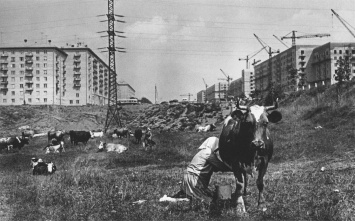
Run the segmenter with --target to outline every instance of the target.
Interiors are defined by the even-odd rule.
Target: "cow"
[[[39,158],[33,157],[31,160],[30,166],[31,166],[33,170],[34,168],[38,163],[43,162],[43,160]]]
[[[213,131],[216,127],[214,124],[210,124],[204,127],[202,126],[196,126],[195,128],[196,132],[206,132]]]
[[[57,153],[65,152],[64,143],[64,141],[59,141],[61,142],[57,145],[47,145],[44,149],[46,150],[45,154],[52,153],[50,152]]]
[[[128,128],[118,128],[120,129],[115,129],[114,132],[114,134],[116,134],[118,138],[122,138],[123,137],[127,138],[131,132],[130,131]]]
[[[56,172],[56,167],[54,163],[52,162],[44,163],[46,162],[37,162],[37,163],[33,168],[33,175],[50,175]]]
[[[90,131],[91,138],[102,138],[104,136],[104,132],[100,131],[101,132],[95,131]]]
[[[105,150],[108,152],[114,152],[114,151],[118,153],[122,153],[128,149],[126,146],[120,144],[108,143],[107,143],[100,141],[100,146],[99,144],[98,151],[96,152],[101,152]]]
[[[134,133],[134,138],[135,136],[136,142],[137,144],[141,143],[141,141],[143,134],[142,129],[136,129]]]
[[[71,144],[76,145],[77,145],[79,141],[80,142],[84,143],[86,145],[88,141],[91,137],[91,136],[90,132],[84,131],[71,131],[73,130],[69,131],[69,133]]]
[[[34,130],[26,130],[22,132],[22,137],[24,137],[33,138],[35,134]]]
[[[48,131],[47,136],[48,134],[48,143],[50,143],[54,137],[58,142],[59,142],[64,140],[64,136],[67,135],[67,132],[64,130],[60,131]]]
[[[269,114],[268,112],[277,108],[278,104],[277,99],[274,106],[260,106],[256,105],[249,107],[239,105],[239,99],[236,103],[237,110],[233,111],[232,116],[226,119],[219,140],[219,151],[221,159],[229,165],[230,164],[235,177],[236,183],[237,211],[244,213],[245,209],[244,203],[242,195],[247,195],[248,178],[247,173],[250,174],[253,169],[258,171],[257,186],[259,191],[258,204],[259,208],[266,209],[265,204],[265,199],[263,195],[264,186],[263,179],[267,169],[269,161],[271,160],[273,152],[273,142],[267,127],[268,122],[276,123],[282,119],[281,112],[275,111]]]
[[[20,137],[16,136],[18,137],[14,137],[2,138],[0,140],[0,149],[7,148],[8,152],[10,149],[17,148],[20,150],[21,150],[22,146],[23,148],[25,144],[29,144],[29,142],[28,138],[24,137]]]

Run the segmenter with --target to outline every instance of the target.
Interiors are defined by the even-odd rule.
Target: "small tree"
[[[145,98],[147,97],[142,97],[141,99],[141,103],[153,104],[152,103],[149,99]]]
[[[307,77],[305,72],[299,74],[299,78],[298,87],[301,89],[303,89],[303,87],[307,86],[307,81],[306,83]]]
[[[349,81],[351,76],[351,74],[349,58],[347,55],[344,60],[341,56],[339,59],[338,58],[336,65],[337,65],[337,69],[335,75],[334,73],[334,78],[337,82],[338,80],[337,89],[337,100],[338,104],[340,102],[341,92],[341,88],[344,81]]]
[[[288,74],[289,85],[290,89],[294,91],[296,90],[297,84],[297,79],[299,78],[298,71],[298,70],[291,65],[288,65],[287,67],[287,71],[289,75]]]

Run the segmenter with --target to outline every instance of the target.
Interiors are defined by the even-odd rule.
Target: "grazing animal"
[[[136,129],[134,133],[134,138],[135,136],[136,142],[137,144],[141,143],[141,141],[143,134],[142,129]]]
[[[31,160],[30,166],[31,166],[33,170],[34,168],[38,163],[43,162],[43,160],[39,158],[33,157]]]
[[[101,132],[94,131],[90,131],[91,138],[98,138],[96,137],[102,138],[104,136],[104,132],[100,131]]]
[[[239,106],[239,99],[236,104],[237,109],[232,113],[232,117],[228,117],[225,121],[219,140],[219,151],[221,159],[232,167],[236,182],[237,210],[239,212],[245,212],[244,202],[242,197],[244,189],[244,195],[247,195],[248,178],[247,174],[255,167],[258,172],[257,182],[257,187],[259,191],[258,204],[260,208],[265,209],[265,199],[263,195],[264,185],[263,179],[267,169],[269,161],[271,160],[273,152],[273,142],[267,127],[268,122],[276,123],[282,119],[282,114],[276,110],[269,114],[267,111],[276,109],[278,106],[277,100],[274,106],[267,107],[255,105],[250,107],[244,106]]]
[[[65,152],[64,143],[64,141],[59,141],[61,142],[57,145],[48,145],[43,149],[47,149],[46,150],[45,154],[52,153],[50,152],[57,153]]]
[[[26,130],[22,132],[22,137],[24,137],[33,138],[35,134],[34,130]]]
[[[209,125],[202,127],[204,126],[198,126],[194,127],[196,128],[196,132],[207,132],[215,130],[216,126],[213,124],[209,124]]]
[[[88,141],[91,137],[91,133],[86,131],[71,131],[73,130],[69,131],[69,133],[71,144],[76,145],[77,145],[79,141],[80,142],[84,143],[86,145]]]
[[[60,131],[48,131],[48,142],[49,144],[54,137],[58,142],[63,141],[65,135],[67,135],[66,131],[64,130]]]
[[[128,137],[130,132],[128,128],[118,128],[120,129],[115,129],[114,132],[114,134],[116,134],[118,138],[122,138],[123,137],[127,138]]]
[[[9,137],[7,138],[1,138],[0,141],[0,149],[7,148],[7,150],[9,150],[13,148],[18,148],[20,150],[25,144],[29,144],[29,142],[28,138],[24,137]]]
[[[56,167],[54,163],[52,162],[44,163],[46,162],[37,162],[37,163],[33,168],[33,175],[50,175],[56,172]]]
[[[105,150],[108,152],[113,152],[122,153],[128,149],[127,147],[120,144],[108,143],[107,143],[100,141],[100,144],[98,148],[98,152],[101,152]]]

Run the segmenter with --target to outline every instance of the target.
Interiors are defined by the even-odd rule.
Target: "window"
[[[47,88],[47,84],[44,84],[44,88]]]
[[[14,68],[17,66],[15,64],[11,64],[11,67]]]
[[[36,70],[36,74],[40,74],[40,71],[38,70]]]
[[[43,91],[44,95],[47,95],[47,91]]]
[[[10,100],[13,102],[11,103],[15,103],[15,99]]]
[[[23,77],[20,77],[20,81],[23,81]]]
[[[47,103],[47,98],[44,98],[44,103]]]
[[[43,66],[46,67],[47,67],[47,63],[44,63]]]
[[[20,84],[20,88],[23,88],[23,84]]]
[[[24,75],[24,71],[20,71],[20,74],[23,75]]]
[[[36,77],[36,81],[40,81],[40,77]]]
[[[47,77],[44,77],[44,81],[47,81]]]
[[[47,56],[44,56],[44,61],[47,61]]]
[[[7,100],[5,99],[3,99],[3,103],[7,103]]]
[[[79,100],[76,100],[76,104],[79,104]]]
[[[70,100],[70,104],[73,104],[73,100]],[[5,100],[6,100],[6,99],[5,98]],[[5,103],[6,103],[6,102],[5,101]]]
[[[36,88],[40,88],[40,84],[36,84]]]
[[[339,54],[342,54],[342,50],[339,50]]]
[[[14,89],[15,89],[15,84],[11,84],[11,88]]]
[[[11,82],[15,82],[15,77],[11,77]]]
[[[36,96],[40,96],[40,91],[36,91]]]
[[[352,50],[352,54],[355,54],[355,50]]]
[[[23,68],[26,66],[23,64],[21,64],[20,67]]]
[[[12,91],[11,94],[14,95],[15,95],[15,91]]]
[[[28,103],[31,103],[32,101],[32,99],[30,98],[28,98]]]
[[[11,74],[14,75],[15,75],[15,71],[11,71]]]
[[[304,53],[304,50],[301,50],[301,55],[305,54]]]
[[[47,75],[47,70],[44,70],[44,74]]]
[[[76,93],[76,97],[79,97],[79,93]]]
[[[347,50],[344,52],[348,55],[349,54],[349,50]]]
[[[338,51],[334,50],[334,54],[337,54],[337,52]]]
[[[20,57],[20,61],[24,61],[24,57]]]
[[[20,95],[23,96],[23,91],[20,91]]]
[[[11,62],[15,62],[15,57],[11,57]]]
[[[40,57],[37,56],[36,59],[36,61],[40,61]]]
[[[40,98],[36,98],[36,103],[39,103],[40,102]]]
[[[36,63],[36,67],[39,68],[40,68],[40,64],[38,63]]]

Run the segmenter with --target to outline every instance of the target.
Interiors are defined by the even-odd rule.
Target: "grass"
[[[120,140],[104,139],[105,141],[120,143],[129,147],[128,151],[122,154],[108,153],[96,153],[99,140],[92,140],[85,146],[81,144],[72,148],[68,143],[65,153],[45,155],[42,149],[46,142],[46,138],[35,138],[19,152],[1,154],[0,159],[1,189],[7,198],[6,204],[12,208],[12,220],[355,220],[355,168],[354,164],[355,154],[353,144],[355,140],[354,108],[354,98],[347,93],[339,108],[328,100],[327,90],[315,100],[314,95],[301,94],[289,105],[286,101],[280,108],[284,119],[276,124],[269,124],[275,145],[274,156],[269,166],[265,181],[265,193],[268,209],[263,212],[258,210],[257,205],[258,193],[254,177],[250,182],[251,195],[245,198],[248,215],[241,218],[236,216],[233,206],[227,203],[219,217],[211,217],[208,207],[199,202],[171,204],[157,202],[164,195],[172,195],[178,191],[184,170],[204,140],[210,136],[219,136],[220,124],[215,132],[206,133],[182,132],[156,134],[153,138],[157,143],[156,148],[146,152],[141,146],[134,143],[132,138]],[[53,176],[31,176],[30,159],[35,156],[55,162],[58,170]],[[212,176],[210,187],[230,183],[235,189],[234,178],[231,173],[217,173]],[[141,204],[131,204],[139,200],[147,200]],[[320,126],[324,127],[316,131],[315,126]],[[325,170],[321,171],[322,166]]]

